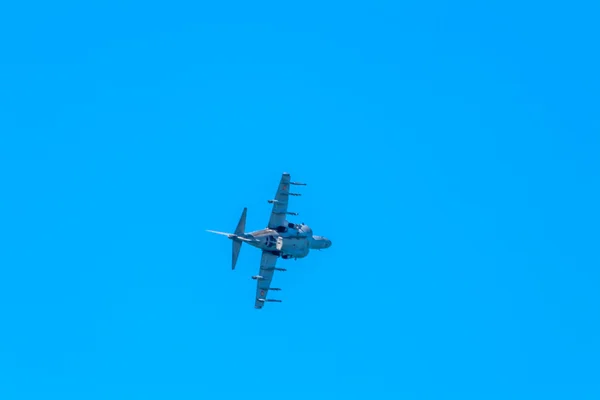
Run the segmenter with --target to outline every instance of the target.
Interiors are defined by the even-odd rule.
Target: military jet
[[[232,240],[232,270],[235,268],[242,244],[246,243],[263,251],[262,255],[259,273],[251,277],[257,281],[255,308],[261,309],[266,302],[282,302],[279,300],[266,298],[268,291],[278,291],[282,289],[270,287],[275,271],[286,271],[286,269],[276,267],[277,258],[288,259],[294,259],[306,257],[311,249],[325,249],[330,247],[332,243],[329,239],[321,236],[313,235],[312,229],[306,224],[296,224],[287,221],[286,215],[299,215],[288,211],[288,201],[290,196],[300,196],[300,194],[290,192],[290,186],[299,185],[305,187],[306,183],[290,182],[290,174],[283,173],[274,199],[268,201],[273,207],[267,227],[261,230],[245,233],[247,208],[244,209],[234,233],[207,230],[209,232],[226,236]]]

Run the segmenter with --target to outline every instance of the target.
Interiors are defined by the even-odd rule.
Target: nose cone
[[[313,236],[312,244],[312,248],[319,249],[324,249],[329,248],[332,244],[331,240],[321,236]]]

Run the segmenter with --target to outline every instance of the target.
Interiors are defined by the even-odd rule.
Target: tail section
[[[244,237],[244,233],[246,221],[247,208],[244,209],[234,233],[230,233],[210,230],[206,230],[209,232],[221,235],[226,236],[233,241],[232,246],[232,270],[234,270],[238,259],[242,244],[245,241],[253,242],[253,238]]]

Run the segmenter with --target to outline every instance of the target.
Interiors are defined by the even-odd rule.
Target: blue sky
[[[519,398],[596,399],[600,397],[599,190],[600,104],[598,4],[575,1],[563,4],[549,2],[384,2],[222,3],[210,6],[191,2],[33,2],[3,5],[0,18],[0,399],[302,399],[309,398],[446,399]],[[230,269],[230,242],[203,230],[233,230],[243,207],[248,207],[248,229],[265,227],[270,200],[283,170],[309,184],[291,206],[316,232],[332,239],[333,247],[300,260],[282,262],[289,272],[275,276],[284,303],[252,308],[260,252],[244,246],[235,272]]]

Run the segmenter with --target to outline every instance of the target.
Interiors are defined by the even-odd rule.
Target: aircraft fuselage
[[[330,247],[331,243],[329,240],[323,237],[313,235],[312,230],[308,225],[302,224],[295,224],[286,222],[284,226],[274,229],[269,228],[248,233],[244,235],[248,240],[246,243],[265,251],[269,251],[285,259],[292,258],[301,258],[306,257],[311,249],[324,249]]]

